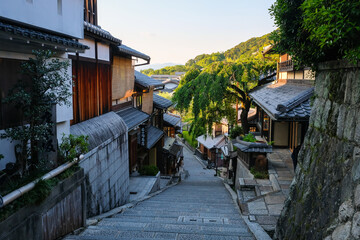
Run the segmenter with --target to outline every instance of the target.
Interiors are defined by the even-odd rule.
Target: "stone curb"
[[[236,207],[249,229],[257,240],[271,240],[270,236],[265,232],[265,231],[258,223],[249,221],[248,217],[241,214],[241,211],[237,202],[237,195],[231,188],[227,183],[223,182],[224,185],[230,194],[234,203],[235,203]]]

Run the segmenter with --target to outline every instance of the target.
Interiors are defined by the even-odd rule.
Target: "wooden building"
[[[196,139],[198,142],[198,148],[196,149],[196,153],[203,159],[208,161],[208,165],[216,166],[223,166],[223,162],[224,158],[221,148],[225,145],[225,137],[224,135],[212,136],[201,135]]]
[[[263,137],[269,142],[274,142],[273,146],[280,147],[287,147],[293,150],[302,144],[308,127],[311,110],[310,102],[314,89],[314,74],[307,68],[303,68],[299,70],[295,70],[291,58],[288,54],[280,55],[278,67],[277,79],[273,82],[255,89],[250,95],[257,107],[257,112],[256,121],[257,127]],[[270,47],[264,54],[271,52]]]

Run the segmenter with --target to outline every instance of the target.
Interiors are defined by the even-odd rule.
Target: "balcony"
[[[282,72],[292,71],[294,70],[294,66],[292,60],[286,60],[288,61],[280,62],[279,65],[279,71]]]

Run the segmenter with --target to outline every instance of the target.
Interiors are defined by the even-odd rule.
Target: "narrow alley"
[[[65,240],[116,239],[172,239],[183,240],[187,239],[206,240],[214,239],[218,240],[225,239],[247,240],[254,239],[241,216],[229,193],[224,186],[221,179],[214,176],[214,171],[205,169],[201,165],[187,148],[184,148],[184,168],[189,171],[189,177],[177,185],[145,201],[140,203],[136,206],[112,217],[104,219],[95,226],[91,226],[78,236],[68,236]]]

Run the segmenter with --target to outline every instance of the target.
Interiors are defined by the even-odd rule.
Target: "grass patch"
[[[191,133],[190,135],[188,131],[183,131],[183,135],[182,133],[184,139],[189,143],[189,145],[193,147],[193,148],[197,148],[198,144],[198,143],[195,138]]]
[[[254,167],[250,169],[251,174],[253,174],[256,179],[268,179],[269,177],[268,171],[262,171],[256,170]]]
[[[59,182],[71,176],[81,168],[76,164],[71,167],[62,173],[55,177],[47,180],[42,180],[38,181],[33,189],[4,207],[0,209],[0,222],[2,221],[19,210],[24,207],[33,205],[37,205],[44,201],[48,197],[51,192],[52,188],[56,186]],[[44,175],[39,173],[30,177],[24,178],[11,181],[11,183],[7,185],[5,191],[2,188],[2,192],[7,192],[2,196],[4,196],[8,193],[17,189]]]

